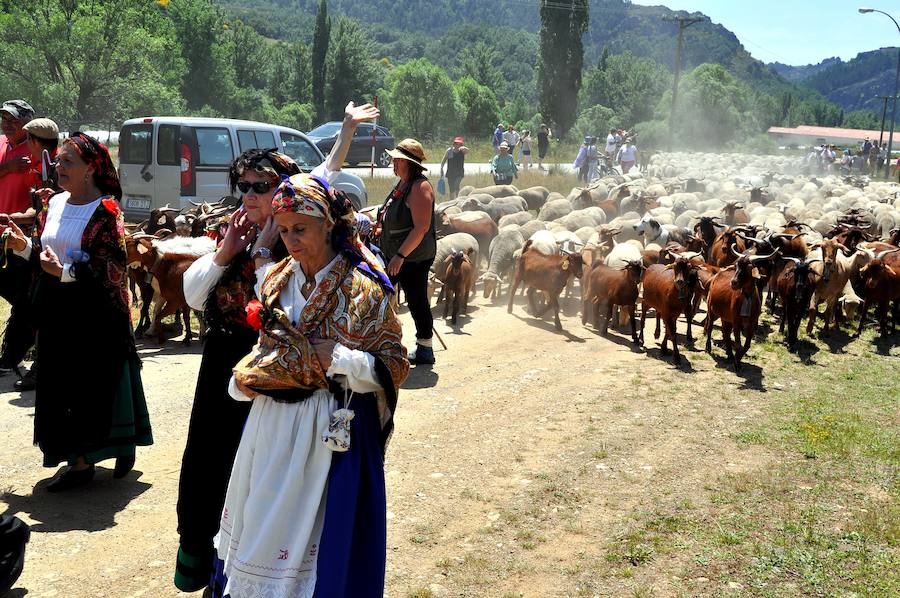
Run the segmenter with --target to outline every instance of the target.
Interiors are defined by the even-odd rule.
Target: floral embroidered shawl
[[[390,304],[390,297],[378,283],[353,266],[346,256],[341,254],[302,311],[295,327],[280,307],[279,296],[293,275],[292,258],[288,257],[277,264],[270,270],[262,286],[263,324],[258,343],[250,354],[240,361],[234,369],[235,379],[239,384],[262,394],[269,391],[325,389],[330,385],[310,339],[330,339],[347,347],[370,353],[376,358],[376,374],[385,390],[377,393],[383,433],[383,444],[387,442],[399,387],[408,375],[409,365],[401,339],[401,326]]]

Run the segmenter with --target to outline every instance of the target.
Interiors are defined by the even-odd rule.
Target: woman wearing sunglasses
[[[301,172],[294,161],[272,149],[253,149],[241,154],[230,166],[229,177],[232,192],[241,191],[242,204],[231,217],[227,231],[216,252],[198,259],[184,274],[184,290],[188,305],[203,312],[209,331],[202,357],[181,473],[177,510],[180,539],[174,585],[184,592],[198,591],[208,585],[215,561],[213,538],[218,531],[227,486],[234,458],[251,403],[232,400],[227,389],[233,368],[252,348],[259,337],[246,308],[255,295],[256,268],[288,256],[272,218],[272,198],[283,177]],[[380,111],[368,104],[357,106],[352,101],[346,108],[342,128],[330,155],[312,173],[329,181],[341,168],[358,124],[376,118]]]

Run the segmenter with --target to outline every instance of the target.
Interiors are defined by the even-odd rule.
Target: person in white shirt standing
[[[627,138],[624,142],[619,151],[616,160],[621,166],[623,174],[627,174],[634,165],[637,157],[637,149],[632,138]]]
[[[605,151],[610,161],[612,161],[615,155],[617,142],[616,137],[616,130],[611,128],[609,134],[606,139]]]
[[[514,152],[520,140],[520,136],[515,130],[514,126],[510,124],[503,136],[505,141],[508,145],[509,149],[509,155],[514,156],[515,154]]]

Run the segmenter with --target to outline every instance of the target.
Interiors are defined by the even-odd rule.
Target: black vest
[[[417,181],[412,181],[407,187],[401,196],[395,197],[397,186],[389,197],[386,206],[382,208],[383,214],[378,214],[382,224],[380,243],[380,248],[388,262],[396,254],[408,235],[413,230],[413,220],[411,211],[406,201],[411,191],[413,183]],[[407,262],[433,261],[436,253],[436,233],[432,205],[432,217],[429,228],[420,244],[405,257]],[[423,176],[420,180],[428,180]]]

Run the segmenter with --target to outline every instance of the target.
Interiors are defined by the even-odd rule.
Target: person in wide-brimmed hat
[[[465,156],[469,150],[464,144],[464,139],[460,136],[455,137],[451,146],[445,152],[441,165],[440,176],[444,177],[444,166],[447,165],[446,173],[451,197],[455,198],[458,194],[461,182],[464,176],[464,166]]]
[[[402,286],[416,329],[416,351],[409,356],[410,363],[421,364],[434,364],[434,356],[432,346],[433,322],[427,290],[428,273],[436,253],[436,233],[433,221],[434,205],[434,190],[424,174],[425,151],[416,139],[403,139],[395,149],[388,152],[394,159],[394,173],[400,178],[378,213],[380,247],[387,262],[387,271],[393,283]]]
[[[517,167],[512,157],[509,153],[510,148],[508,143],[504,141],[499,147],[499,154],[494,156],[491,161],[491,173],[494,179],[495,184],[510,184],[515,176],[517,176]]]

